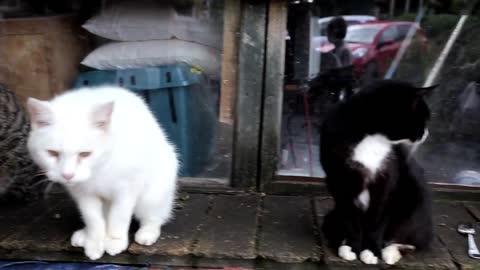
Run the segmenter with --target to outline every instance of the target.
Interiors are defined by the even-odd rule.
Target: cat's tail
[[[322,225],[322,230],[324,238],[326,241],[328,246],[336,250],[342,243],[345,239],[345,230],[344,225],[341,218],[340,218],[337,210],[333,209],[324,217],[324,221]]]

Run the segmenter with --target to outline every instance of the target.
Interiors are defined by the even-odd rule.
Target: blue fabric
[[[144,267],[122,266],[123,265],[104,264],[82,263],[52,263],[36,261],[0,261],[0,269],[3,270],[67,270],[145,270],[149,268]]]

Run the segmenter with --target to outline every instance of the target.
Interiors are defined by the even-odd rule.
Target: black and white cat
[[[394,264],[402,258],[401,251],[405,249],[427,249],[433,237],[433,224],[431,214],[430,192],[424,179],[422,169],[411,156],[416,147],[428,137],[428,131],[426,126],[430,113],[429,109],[423,97],[435,87],[417,88],[408,83],[390,80],[384,80],[373,83],[333,109],[325,119],[321,132],[321,161],[327,175],[327,186],[335,202],[335,208],[324,218],[323,231],[330,245],[338,250],[338,255],[347,260],[356,260],[358,256],[365,264],[377,264],[379,256],[388,264]]]

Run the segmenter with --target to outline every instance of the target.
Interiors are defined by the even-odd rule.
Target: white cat
[[[128,232],[132,216],[136,217],[141,225],[135,236],[135,242],[144,245],[152,245],[159,237],[162,225],[170,218],[175,197],[178,162],[174,147],[167,139],[161,128],[143,100],[127,90],[116,87],[96,87],[66,92],[50,101],[45,101],[29,98],[27,104],[32,126],[28,141],[28,148],[34,160],[46,173],[50,180],[64,185],[76,202],[85,224],[84,228],[73,233],[71,240],[72,246],[83,247],[86,255],[93,260],[99,259],[105,252],[114,256],[128,248]]]

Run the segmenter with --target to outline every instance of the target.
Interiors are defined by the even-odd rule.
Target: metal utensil
[[[477,247],[473,236],[475,234],[475,230],[472,224],[470,223],[461,223],[458,225],[458,229],[457,229],[459,233],[466,234],[468,238],[468,253],[469,257],[476,259],[480,259],[480,252]]]

